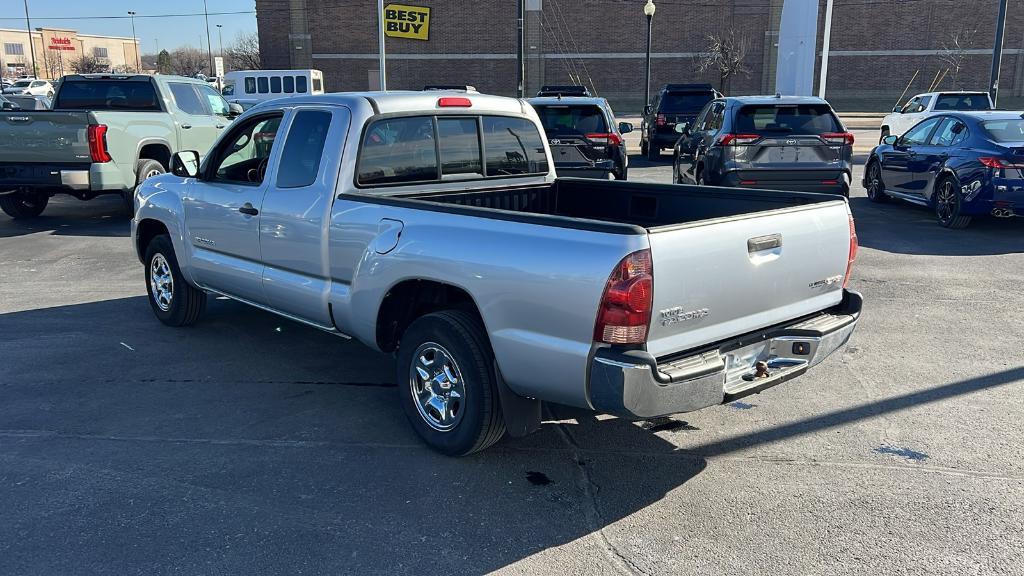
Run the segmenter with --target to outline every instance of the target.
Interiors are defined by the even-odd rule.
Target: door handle
[[[252,216],[258,215],[259,211],[251,205],[253,204],[247,202],[237,210],[241,213]]]
[[[188,124],[184,124],[180,127],[183,129],[191,129],[192,127],[193,126]]]
[[[226,126],[223,124],[217,124],[216,127],[218,129],[222,129]]]

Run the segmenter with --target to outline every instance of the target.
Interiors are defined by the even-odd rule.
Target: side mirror
[[[634,128],[633,124],[628,122],[620,122],[618,125],[618,129],[621,134],[626,134],[632,132]]]
[[[891,146],[895,146],[899,139],[899,136],[895,135],[886,135],[882,140],[883,144],[889,145]]]
[[[688,135],[690,132],[690,126],[688,122],[682,122],[677,124],[676,124],[674,129],[676,133],[683,135]]]
[[[234,118],[244,113],[244,109],[240,104],[232,102],[228,104],[229,112],[228,118]]]
[[[172,157],[171,166],[171,172],[175,175],[181,177],[197,177],[200,163],[198,152],[193,150],[176,152]]]
[[[652,107],[649,105],[648,105],[644,107],[643,112],[644,115],[648,115],[652,113]]]
[[[901,106],[897,105],[893,107],[892,112],[895,113],[900,113],[901,109]]]

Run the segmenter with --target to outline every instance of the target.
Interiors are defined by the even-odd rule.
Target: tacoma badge
[[[659,312],[661,325],[666,326],[685,321],[703,318],[709,315],[710,312],[708,308],[704,308],[688,311],[681,307],[677,306],[672,308],[664,309]]]

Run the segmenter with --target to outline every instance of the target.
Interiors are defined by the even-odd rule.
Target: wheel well
[[[393,286],[386,295],[378,311],[376,327],[376,337],[378,346],[382,351],[389,352],[396,349],[402,335],[411,323],[421,316],[437,311],[448,309],[461,309],[470,312],[480,319],[480,313],[474,301],[466,291],[458,287],[434,281],[422,280],[408,280]]]
[[[146,251],[150,242],[156,237],[162,234],[169,235],[169,231],[164,224],[156,220],[150,219],[144,219],[138,223],[136,231],[138,254],[139,260],[144,260]]]
[[[170,163],[171,154],[169,149],[166,145],[154,143],[143,146],[139,153],[139,159],[150,159],[155,160],[161,163],[165,170],[169,167]]]

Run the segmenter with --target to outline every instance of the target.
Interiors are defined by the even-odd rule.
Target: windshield
[[[660,112],[667,113],[697,113],[709,102],[714,99],[714,95],[710,93],[670,93],[665,94],[660,105]]]
[[[153,86],[149,81],[91,80],[82,80],[78,81],[64,81],[58,93],[53,109],[129,110],[160,111],[160,106]]]
[[[980,93],[974,94],[944,94],[939,96],[934,107],[935,110],[987,110],[992,109],[987,94]]]
[[[801,105],[756,105],[744,106],[739,110],[736,121],[735,133],[757,133],[776,132],[796,134],[811,134],[815,135],[840,131],[840,125],[827,104],[805,104]]]
[[[981,123],[982,127],[992,140],[996,142],[1020,142],[1024,141],[1024,119],[1008,119],[1004,120],[997,120],[985,121]]]
[[[548,136],[582,135],[608,132],[603,112],[598,106],[590,105],[548,105],[535,107]]]
[[[29,87],[31,83],[31,81],[19,81],[15,83],[14,82],[13,87],[19,87],[23,88],[25,87]]]

